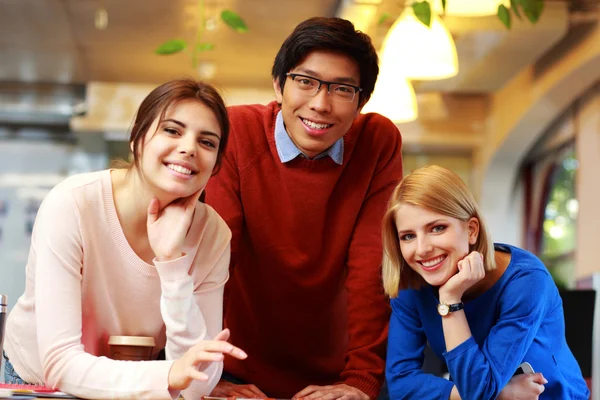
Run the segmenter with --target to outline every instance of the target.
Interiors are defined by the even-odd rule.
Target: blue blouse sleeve
[[[461,397],[465,399],[495,399],[511,378],[530,347],[549,308],[559,306],[552,300],[558,297],[557,289],[548,272],[539,268],[531,268],[516,273],[506,285],[499,301],[499,317],[497,322],[492,328],[481,349],[472,337],[450,351],[444,354],[449,371]]]
[[[391,301],[392,313],[389,328],[388,348],[386,368],[386,376],[390,399],[439,399],[448,400],[454,384],[449,381],[421,371],[423,363],[426,338],[416,305],[414,291],[404,290],[400,292],[399,297]]]

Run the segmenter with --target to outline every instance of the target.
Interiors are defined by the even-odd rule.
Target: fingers
[[[158,199],[154,198],[150,201],[150,203],[147,210],[147,224],[151,224],[155,222],[158,218],[159,211],[159,207],[160,205]]]
[[[483,255],[475,250],[468,255],[460,261],[459,261],[457,265],[459,270],[464,273],[466,278],[470,280],[478,280],[482,279],[485,275],[485,269],[483,263]]]
[[[230,336],[230,332],[229,329],[224,329],[216,335],[213,339],[213,340],[217,340],[226,341],[228,340]]]
[[[239,348],[225,341],[217,340],[205,340],[207,341],[202,341],[195,345],[197,351],[201,351],[218,353],[227,354],[231,356],[239,359],[243,359],[247,358],[247,354]]]
[[[209,377],[207,374],[197,369],[190,359],[187,353],[184,357],[174,361],[169,371],[168,380],[169,389],[176,390],[182,390],[187,388],[193,380],[203,381],[207,381]]]
[[[349,400],[368,400],[368,396],[356,388],[343,384],[338,384],[336,385],[322,386],[310,385],[292,397],[293,400],[317,400],[315,399],[324,400],[336,400],[340,399]]]
[[[234,395],[230,393],[231,389],[234,385],[232,383],[225,380],[220,380],[213,390],[210,394],[211,397],[224,397],[232,396]]]
[[[464,274],[466,282],[467,281],[472,280],[474,276],[472,264],[470,259],[469,256],[468,256],[461,260],[462,264],[462,268],[461,272]]]
[[[519,375],[514,375],[510,380],[509,382],[516,383],[518,383],[527,379],[527,374],[517,374]]]
[[[224,357],[223,353],[198,350],[193,352],[193,361],[194,365],[204,362],[217,362],[222,361]]]
[[[191,367],[187,369],[187,373],[189,377],[195,380],[202,381],[206,381],[209,379],[208,375],[202,372],[195,368]]]
[[[539,389],[538,395],[541,395],[545,390],[545,386],[543,385],[539,385],[538,383],[537,387],[538,385],[538,391]]]
[[[544,392],[547,381],[541,373],[533,373],[529,374],[520,374],[512,377],[509,383],[513,387],[513,391],[520,394],[524,396],[530,396],[524,398],[529,398],[533,396],[537,397]]]
[[[196,192],[189,196],[190,197],[185,198],[185,202],[184,204],[186,208],[190,208],[194,209],[199,199],[199,198],[204,190],[204,188],[201,188]]]
[[[315,399],[324,400],[335,400],[343,396],[343,392],[339,391],[324,390],[321,390],[314,392],[311,394],[302,398],[302,400],[317,400]]]
[[[483,257],[482,253],[475,251],[474,250],[471,254],[471,263],[473,267],[474,271],[479,279],[482,279],[485,275],[485,268],[483,260]]]
[[[234,384],[230,382],[221,380],[217,385],[213,391],[212,390],[211,396],[216,397],[227,397],[250,398],[268,398],[268,396],[255,386],[251,384],[247,385],[242,385]]]
[[[235,397],[250,398],[267,398],[268,396],[261,391],[254,385],[237,385],[236,390],[238,392],[242,395],[241,396],[237,396]]]
[[[260,398],[267,398],[269,397],[256,386],[254,385],[247,385],[248,389],[250,389],[252,394],[253,392],[254,394],[254,395]]]
[[[545,378],[542,373],[535,373],[531,374],[527,374],[528,377],[530,381],[533,386],[533,390],[538,396],[543,393],[545,389],[544,385],[548,383],[548,382]]]
[[[310,385],[305,388],[292,397],[292,399],[311,399],[320,398],[322,394],[320,392],[327,390],[332,388],[332,386],[324,386]]]
[[[538,384],[543,385],[547,384],[548,382],[543,375],[544,374],[537,372],[539,373],[529,374],[528,375],[532,381]]]
[[[292,400],[297,400],[295,399],[303,398],[318,390],[319,387],[314,385],[310,385],[308,386],[296,394],[292,397]]]

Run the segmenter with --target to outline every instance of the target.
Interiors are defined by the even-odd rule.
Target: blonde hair
[[[479,233],[476,243],[470,247],[470,251],[477,251],[482,254],[486,270],[493,270],[496,266],[494,256],[494,247],[481,215],[480,211],[472,195],[466,185],[457,174],[445,168],[435,165],[418,168],[402,179],[395,189],[389,201],[382,225],[383,254],[382,269],[383,284],[386,294],[393,298],[397,297],[399,290],[410,288],[418,288],[425,284],[424,280],[406,262],[401,254],[395,218],[397,211],[402,203],[424,207],[434,212],[466,222],[473,217],[477,218],[479,222]]]

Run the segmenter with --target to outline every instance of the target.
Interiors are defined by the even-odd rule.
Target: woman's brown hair
[[[158,116],[159,122],[163,120],[169,107],[179,102],[187,100],[197,100],[209,108],[214,114],[220,127],[221,135],[215,167],[212,174],[217,173],[221,163],[222,156],[228,141],[230,125],[225,104],[222,98],[215,88],[209,84],[191,79],[179,79],[167,82],[154,89],[142,102],[137,112],[131,132],[129,141],[133,159],[133,165],[139,168],[139,157],[142,153],[142,145],[145,137],[154,121]],[[131,167],[131,163],[126,166]]]

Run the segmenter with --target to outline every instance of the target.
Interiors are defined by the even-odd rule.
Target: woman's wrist
[[[156,255],[155,257],[157,262],[168,262],[182,257],[186,254],[182,252],[178,252],[171,255]]]
[[[462,302],[462,295],[459,295],[450,293],[446,293],[441,290],[439,292],[439,301],[440,303],[449,304],[454,304]]]

